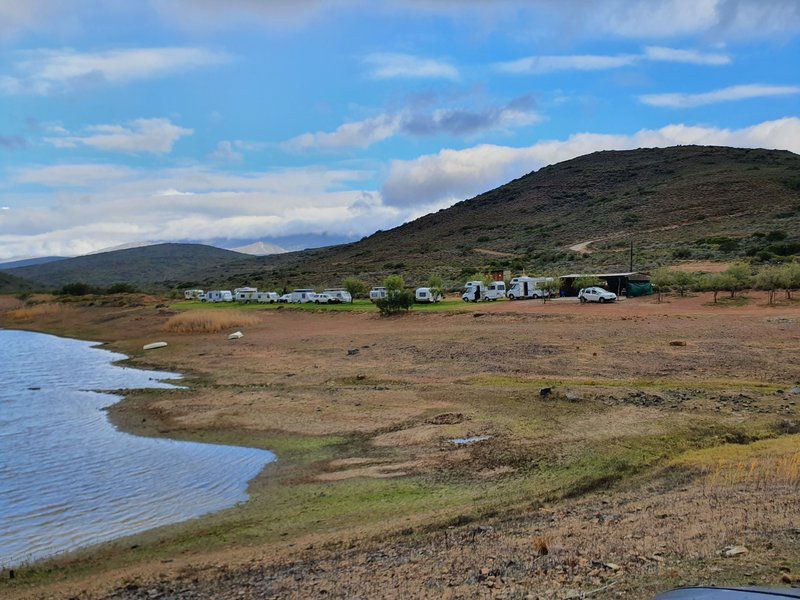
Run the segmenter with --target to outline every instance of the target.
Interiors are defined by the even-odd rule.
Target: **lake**
[[[141,437],[118,431],[109,421],[103,409],[121,400],[119,395],[95,391],[175,387],[165,379],[176,379],[180,375],[121,367],[111,364],[126,357],[97,347],[93,343],[28,332],[0,330],[0,567],[8,567],[228,508],[247,499],[247,484],[276,456],[264,450]]]

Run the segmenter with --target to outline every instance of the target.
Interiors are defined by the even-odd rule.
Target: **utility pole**
[[[630,246],[630,258],[629,271],[633,273],[634,248],[633,241],[631,241]]]

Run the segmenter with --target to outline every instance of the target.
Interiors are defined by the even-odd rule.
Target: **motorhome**
[[[442,295],[439,291],[435,291],[428,287],[422,287],[416,289],[415,294],[415,301],[418,303],[433,303],[438,302],[442,300]]]
[[[505,281],[491,281],[487,287],[486,285],[486,290],[483,295],[483,299],[486,301],[494,301],[505,298],[506,292]]]
[[[477,302],[483,300],[486,289],[486,284],[482,281],[475,280],[477,281],[470,281],[466,282],[462,296],[462,300],[466,302]]]
[[[257,289],[252,287],[243,287],[241,288],[236,288],[233,293],[234,295],[234,299],[236,302],[249,303],[257,300],[256,299]]]
[[[233,302],[233,295],[231,291],[227,290],[212,290],[205,293],[202,299],[203,302],[215,303],[218,302]]]
[[[341,288],[334,288],[330,289],[327,289],[322,292],[330,296],[330,303],[351,303],[353,300],[351,294],[347,291]]]
[[[291,292],[290,297],[288,301],[290,303],[305,303],[312,302],[316,299],[316,294],[313,289],[296,289]]]
[[[386,298],[388,294],[386,287],[375,287],[370,290],[369,296],[371,301],[374,302],[377,300]]]
[[[552,281],[552,278],[542,277],[533,277],[521,276],[513,278],[510,282],[510,285],[506,294],[510,300],[549,297],[550,292],[540,288],[541,283]]]
[[[275,292],[256,292],[254,296],[253,301],[260,303],[275,303],[279,301],[279,295]]]
[[[188,289],[184,291],[184,296],[185,300],[198,300],[203,297],[204,291],[200,289]]]

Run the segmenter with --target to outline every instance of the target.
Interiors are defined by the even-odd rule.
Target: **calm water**
[[[26,332],[0,330],[0,566],[10,566],[227,508],[246,499],[247,482],[275,457],[272,453],[261,450],[139,437],[117,431],[109,422],[103,409],[121,399],[117,395],[89,391],[172,387],[160,380],[177,377],[171,373],[144,371],[111,365],[125,356],[93,347],[91,343]]]

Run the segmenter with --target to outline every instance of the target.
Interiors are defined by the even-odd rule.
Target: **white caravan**
[[[290,303],[305,303],[312,302],[316,299],[316,294],[313,289],[296,289],[291,292],[290,297],[288,301]]]
[[[185,300],[198,300],[203,298],[204,291],[200,289],[188,289],[184,291],[184,296]]]
[[[373,287],[369,294],[370,300],[373,302],[380,299],[386,298],[388,294],[386,287]]]
[[[540,277],[533,277],[521,276],[512,279],[506,295],[510,300],[534,298],[535,299],[542,298],[546,296],[549,297],[550,292],[543,290],[539,287],[541,283],[552,281],[552,278]]]
[[[237,302],[248,303],[252,302],[256,300],[257,289],[252,287],[243,287],[241,288],[236,288],[233,293],[234,295],[234,300]]]
[[[486,288],[483,297],[484,301],[494,301],[505,298],[506,292],[505,281],[492,281]]]
[[[353,300],[351,294],[347,291],[341,288],[324,289],[323,293],[328,295],[330,298],[329,302],[334,303],[351,303]]]
[[[233,295],[231,291],[227,290],[212,290],[205,293],[202,299],[203,302],[208,302],[212,303],[221,302],[233,302]]]
[[[418,303],[433,303],[438,302],[442,300],[442,294],[438,292],[434,292],[431,288],[427,287],[416,288],[415,295],[415,301]]]
[[[475,280],[477,281],[469,281],[465,284],[464,291],[462,294],[462,300],[466,302],[477,302],[483,300],[486,290],[486,286],[484,282]]]
[[[253,301],[260,303],[273,303],[278,302],[279,298],[278,294],[275,292],[256,292],[254,296]]]

